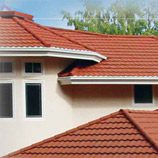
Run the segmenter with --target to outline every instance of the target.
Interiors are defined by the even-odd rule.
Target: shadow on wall
[[[59,94],[60,98],[68,102],[70,106],[72,105],[73,97],[73,87],[71,85],[67,86],[62,86],[58,83],[56,87],[56,92]]]
[[[131,105],[132,103],[132,86],[130,85],[81,85],[76,85],[72,86],[72,91],[73,105],[76,107],[81,106],[94,107],[98,106],[103,107],[107,107],[112,105],[117,106],[127,105]]]

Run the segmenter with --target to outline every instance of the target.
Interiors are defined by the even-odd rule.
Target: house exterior
[[[124,36],[104,35],[86,32],[54,28],[40,25],[32,21],[34,16],[14,11],[4,11],[0,13],[0,129],[0,141],[4,143],[0,145],[0,156],[1,156],[57,134],[81,124],[121,109],[156,109],[158,104],[158,71],[157,67],[158,57],[158,39],[154,36]]]
[[[86,158],[116,158],[114,157],[121,158],[157,158],[158,156],[158,138],[157,134],[158,130],[158,111],[147,111],[121,110],[114,113],[83,125],[71,130],[50,138],[38,143],[34,144],[30,146],[13,153],[9,154],[6,158],[16,158],[20,157],[27,158],[31,158],[35,157],[40,158]]]

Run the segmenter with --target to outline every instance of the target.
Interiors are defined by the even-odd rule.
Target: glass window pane
[[[12,85],[11,83],[7,84],[9,83],[1,83],[0,86],[0,117],[3,117],[8,118],[13,116],[13,112],[12,105],[13,104],[12,97]]]
[[[42,114],[42,109],[41,104],[42,106],[41,91],[41,84],[37,83],[29,83],[27,84],[26,85],[26,114],[28,117],[35,116],[41,116]]]
[[[13,66],[11,62],[0,62],[0,73],[11,73],[13,70],[12,71],[13,67]]]
[[[152,103],[153,100],[152,87],[151,85],[135,85],[134,91],[135,103]]]
[[[42,68],[41,63],[25,63],[25,72],[28,73],[41,73],[42,72]]]
[[[41,73],[41,63],[33,63],[33,72],[36,73]]]
[[[32,63],[25,63],[25,72],[28,73],[32,73],[33,69],[33,67]]]

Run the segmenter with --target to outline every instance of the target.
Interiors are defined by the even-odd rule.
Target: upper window
[[[28,62],[26,63],[25,64],[25,73],[42,73],[42,68],[41,63],[36,63]]]
[[[9,118],[13,116],[13,108],[12,103],[13,105],[12,94],[12,83],[0,83],[0,117],[3,118]]]
[[[134,90],[134,100],[136,104],[139,103],[137,104],[142,103],[151,103],[149,104],[153,103],[153,95],[152,86],[150,85],[135,85]]]
[[[12,73],[13,69],[13,66],[12,62],[0,62],[0,73]]]

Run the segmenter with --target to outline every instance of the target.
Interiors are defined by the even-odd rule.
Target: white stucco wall
[[[147,109],[153,109],[157,108],[158,96],[158,88],[156,85],[154,88],[154,92],[155,104],[147,106],[134,106],[133,103],[132,90],[132,86],[128,85],[98,85],[60,86],[57,82],[57,73],[64,69],[71,61],[66,59],[44,58],[45,59],[37,58],[16,58],[14,60],[16,64],[16,73],[10,77],[6,77],[0,76],[0,82],[13,82],[14,106],[14,117],[9,119],[4,119],[0,118],[0,143],[0,152],[0,156],[1,156],[31,144],[50,137],[54,135],[62,132],[78,125],[82,124],[115,111],[122,108]],[[25,82],[42,82],[43,86],[43,118],[25,118],[25,101],[24,86]],[[44,68],[44,72],[42,75],[34,76],[29,77],[24,75],[23,63],[26,61],[39,61],[43,62]]]
[[[5,76],[1,76],[0,82],[13,82],[14,115],[14,118],[0,118],[0,156],[16,150],[34,143],[52,136],[65,130],[73,127],[72,122],[72,111],[70,95],[70,91],[67,86],[61,90],[60,86],[57,82],[57,73],[63,69],[72,61],[61,59],[50,59],[46,58],[41,60],[40,58],[31,59],[27,58],[27,59],[18,58],[14,59],[15,63],[16,70],[15,74],[7,77]],[[25,104],[24,100],[25,93],[24,95],[25,89],[25,82],[42,82],[43,86],[43,118],[26,118]],[[26,61],[42,61],[44,65],[44,74],[31,77],[26,77],[23,72],[23,63]],[[10,59],[5,60],[9,61]]]
[[[81,85],[83,86],[77,85],[73,85],[72,87],[73,94],[72,98],[73,106],[72,104],[73,117],[73,121],[75,125],[78,125],[106,115],[119,110],[119,109],[123,109],[148,110],[157,109],[158,107],[158,86],[153,86],[153,100],[154,104],[142,104],[144,105],[138,104],[134,104],[134,99],[133,94],[134,96],[133,89],[133,85]]]

